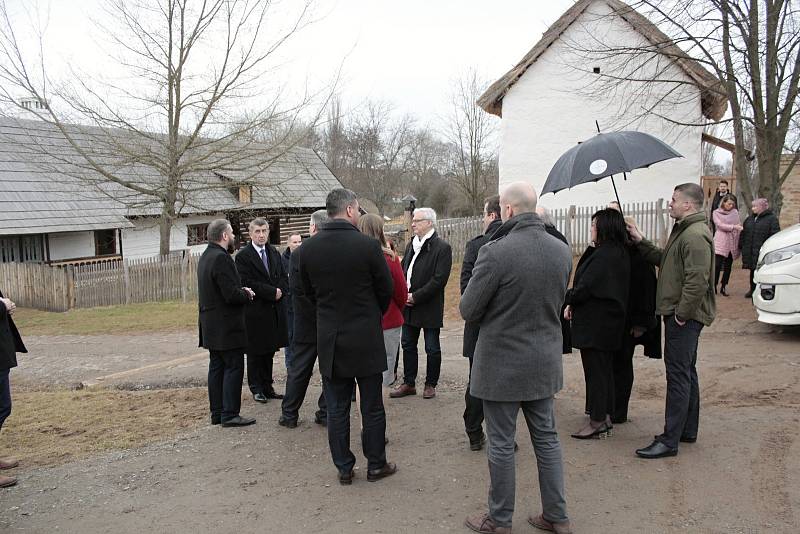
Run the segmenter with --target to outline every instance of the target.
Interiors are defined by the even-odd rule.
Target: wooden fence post
[[[74,265],[69,265],[64,269],[67,292],[67,309],[71,309],[76,307],[76,297],[75,278]]]
[[[188,282],[187,275],[189,270],[188,268],[188,264],[190,253],[186,252],[182,258],[180,266],[181,270],[180,277],[180,283],[181,299],[183,303],[187,303],[187,288]]]
[[[657,219],[658,231],[659,242],[661,247],[665,247],[668,238],[667,233],[667,225],[665,220],[664,199],[659,198],[656,204],[655,210]]]

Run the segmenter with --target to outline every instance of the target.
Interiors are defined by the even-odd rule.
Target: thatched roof
[[[627,22],[637,31],[656,49],[662,54],[672,59],[696,85],[701,91],[702,112],[708,119],[719,120],[724,114],[727,107],[727,98],[720,80],[682,50],[652,22],[628,5],[619,0],[602,0],[621,18]],[[544,33],[541,39],[523,58],[520,62],[486,90],[476,102],[487,112],[502,117],[502,102],[505,95],[527,70],[586,10],[591,4],[599,0],[578,0]]]

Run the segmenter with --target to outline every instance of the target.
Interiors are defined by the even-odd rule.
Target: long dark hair
[[[595,223],[596,227],[597,240],[596,245],[611,243],[617,243],[623,245],[627,245],[629,238],[625,222],[623,216],[618,210],[607,208],[598,211],[593,214],[592,219]]]

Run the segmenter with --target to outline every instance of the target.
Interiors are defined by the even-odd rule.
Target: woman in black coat
[[[742,253],[742,267],[750,271],[750,288],[745,297],[750,299],[755,288],[755,284],[753,280],[761,247],[768,238],[781,230],[778,219],[769,209],[767,198],[754,199],[751,205],[752,213],[743,224],[743,229],[740,236],[740,246]]]
[[[10,369],[17,366],[16,352],[26,353],[27,351],[11,317],[17,306],[9,299],[4,297],[0,291],[0,430],[4,422],[11,412],[12,404],[10,386]],[[0,458],[0,469],[14,468],[18,465],[18,461],[11,458]],[[6,487],[16,485],[16,477],[0,475],[0,487]]]
[[[592,217],[592,238],[595,245],[592,252],[584,255],[576,270],[572,288],[567,293],[564,317],[572,321],[572,345],[580,350],[587,386],[587,396],[590,419],[589,424],[572,436],[579,439],[606,437],[611,427],[610,417],[613,410],[613,385],[612,364],[613,352],[621,348],[625,331],[630,277],[630,260],[627,244],[627,232],[622,215],[616,210],[608,208],[597,212]]]
[[[634,378],[633,365],[633,356],[636,345],[643,345],[645,357],[658,359],[662,357],[661,340],[661,326],[655,313],[657,280],[654,266],[647,262],[635,246],[630,246],[628,250],[630,255],[630,280],[625,329],[622,347],[613,353],[613,363],[614,399],[611,422],[615,424],[627,422],[628,406]],[[627,216],[625,221],[635,225],[635,221]]]

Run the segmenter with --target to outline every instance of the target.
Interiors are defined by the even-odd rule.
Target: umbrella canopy
[[[594,182],[606,177],[621,173],[629,172],[635,169],[647,167],[660,161],[683,156],[670,146],[653,136],[645,133],[634,131],[622,131],[607,133],[599,133],[587,141],[581,143],[564,153],[552,168],[544,185],[541,193],[553,193],[585,183]]]

